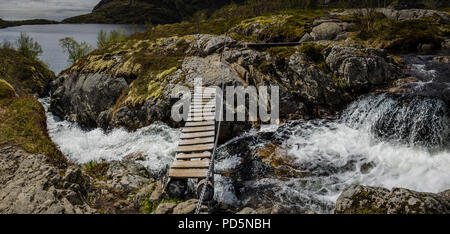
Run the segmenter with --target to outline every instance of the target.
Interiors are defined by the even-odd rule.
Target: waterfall
[[[296,121],[287,124],[271,137],[263,137],[261,132],[248,132],[254,137],[248,142],[250,150],[271,142],[276,138],[281,140],[280,152],[287,152],[283,157],[292,158],[290,164],[292,171],[284,175],[266,175],[265,178],[245,181],[241,187],[234,189],[233,184],[241,184],[239,181],[225,183],[222,179],[216,199],[225,203],[229,202],[230,193],[239,194],[230,204],[237,204],[236,198],[245,205],[254,201],[280,204],[301,213],[310,210],[320,213],[330,213],[337,198],[345,187],[351,184],[358,184],[388,188],[401,187],[424,192],[439,192],[450,188],[449,114],[447,105],[440,100],[423,98],[418,98],[407,101],[396,100],[384,95],[378,96],[368,96],[351,104],[343,113],[340,119],[333,121],[324,120]],[[217,164],[218,173],[239,168],[239,154],[231,155],[229,150],[222,150],[224,155]],[[242,137],[233,141],[240,144],[248,138]],[[297,174],[303,176],[291,176]]]

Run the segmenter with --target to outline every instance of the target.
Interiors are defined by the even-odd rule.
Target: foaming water
[[[171,128],[163,124],[155,124],[139,129],[133,133],[122,129],[115,129],[110,132],[105,132],[101,129],[85,130],[76,124],[61,120],[48,111],[49,99],[45,98],[40,100],[47,112],[47,123],[49,134],[52,139],[58,146],[62,152],[70,161],[82,164],[91,161],[103,161],[121,160],[130,155],[141,155],[143,160],[136,161],[147,167],[153,174],[160,175],[173,160],[177,144],[179,140],[179,131]]]
[[[245,204],[259,195],[259,202],[281,204],[297,212],[312,210],[318,213],[330,213],[337,198],[345,187],[351,184],[358,184],[388,188],[399,187],[426,192],[439,192],[450,188],[449,117],[447,107],[443,102],[429,99],[414,100],[410,103],[405,103],[382,96],[369,96],[350,105],[339,120],[333,121],[322,120],[300,121],[281,128],[272,136],[265,140],[249,142],[255,149],[278,138],[282,143],[279,147],[279,152],[285,152],[284,158],[288,159],[291,170],[297,174],[275,175],[267,174],[262,178],[245,181],[238,192],[240,201]],[[237,155],[227,155],[217,165],[218,172],[239,168]],[[248,132],[257,137],[262,132]],[[232,192],[231,184],[223,187]],[[224,197],[223,202],[227,202]]]

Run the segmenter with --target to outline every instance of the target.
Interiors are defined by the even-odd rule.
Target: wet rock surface
[[[128,85],[126,81],[123,77],[113,77],[109,75],[97,73],[93,74],[74,74],[65,75],[58,77],[52,84],[56,89],[53,93],[51,111],[60,116],[73,122],[78,122],[90,127],[95,127],[97,124],[97,119],[104,110],[115,103],[115,101],[121,93]]]
[[[399,68],[391,65],[386,53],[382,50],[370,49],[359,49],[348,47],[333,47],[325,60],[330,69],[335,72],[343,83],[344,86],[354,90],[366,89],[369,87],[376,87],[385,84],[390,81],[395,80],[395,78],[401,76],[401,72]]]
[[[435,194],[431,193],[417,192],[411,190],[400,188],[394,188],[390,190],[384,188],[363,186],[361,185],[351,185],[344,190],[337,200],[334,211],[334,213],[359,214],[414,214],[448,214],[450,211],[450,200],[446,192]]]

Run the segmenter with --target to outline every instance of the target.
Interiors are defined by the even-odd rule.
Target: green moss
[[[378,16],[373,19],[372,25],[370,29],[360,28],[359,32],[354,35],[354,39],[365,43],[371,46],[387,49],[391,51],[402,52],[408,52],[417,50],[418,45],[422,43],[430,43],[438,45],[444,39],[450,35],[450,26],[444,22],[442,20],[439,16],[409,20],[402,20],[400,21],[387,18],[383,16]]]
[[[3,119],[0,123],[0,144],[7,144],[19,146],[29,153],[38,154],[43,154],[48,157],[49,161],[60,167],[64,167],[68,164],[65,158],[52,141],[48,135],[47,131],[46,118],[45,112],[41,104],[34,97],[21,97],[19,98],[6,98],[0,99],[0,119]]]
[[[0,144],[4,144],[13,145],[21,147],[26,151],[33,154],[43,154],[47,156],[49,161],[60,167],[65,167],[67,163],[65,158],[48,136],[45,111],[41,104],[31,95],[37,93],[42,96],[47,95],[50,81],[54,79],[54,74],[43,64],[39,61],[28,58],[16,51],[9,49],[0,49],[0,90]]]
[[[336,86],[341,88],[342,89],[348,88],[347,87],[347,83],[342,79],[337,76],[333,73],[333,80]]]
[[[96,178],[102,180],[106,180],[106,174],[109,167],[109,164],[105,162],[101,162],[91,161],[83,165],[84,172],[91,176],[91,177]]]
[[[149,197],[148,197],[142,202],[141,207],[141,212],[144,214],[150,214],[154,212],[157,208],[160,205],[166,203],[173,203],[178,204],[184,201],[181,201],[183,200],[177,198],[173,199],[164,199],[160,201],[156,202],[151,202],[149,201]]]
[[[281,42],[299,41],[305,33],[307,31],[311,29],[313,21],[318,17],[326,15],[324,10],[290,10],[288,11],[280,11],[269,14],[248,19],[241,21],[237,26],[232,29],[233,32],[232,37],[236,39],[243,39],[247,41]],[[250,27],[260,28],[256,34],[257,35],[242,35],[248,32]]]
[[[322,53],[326,46],[314,43],[303,43],[298,47],[298,51],[303,53],[307,56],[312,60],[317,63],[318,63],[324,60],[323,57]]]
[[[9,83],[4,80],[0,78],[0,99],[3,98],[11,98],[15,96],[16,94],[14,89]]]
[[[40,96],[44,96],[48,94],[50,81],[51,82],[55,77],[54,73],[49,70],[47,66],[40,61],[29,58],[24,56],[18,52],[10,49],[0,49],[0,76],[14,87],[16,91],[19,95],[28,95],[37,93]]]
[[[289,57],[294,54],[297,50],[295,47],[274,47],[269,49],[268,48],[267,53],[268,53],[273,56],[277,58],[285,58]]]

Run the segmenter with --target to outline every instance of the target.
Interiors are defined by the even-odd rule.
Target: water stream
[[[389,188],[400,187],[429,192],[438,192],[450,188],[450,125],[448,103],[437,97],[445,97],[450,81],[447,65],[438,66],[428,57],[410,56],[407,60],[410,64],[408,71],[422,80],[414,84],[418,94],[430,86],[434,93],[428,98],[410,98],[407,102],[394,99],[384,95],[375,96],[369,95],[349,105],[338,120],[290,121],[273,133],[252,130],[222,145],[219,149],[215,180],[215,199],[222,203],[237,206],[250,206],[254,204],[279,204],[297,212],[312,210],[319,213],[330,213],[338,196],[347,185],[359,184]],[[179,129],[172,129],[163,124],[154,124],[131,133],[119,128],[107,133],[100,129],[86,130],[76,124],[61,120],[47,112],[49,134],[65,155],[73,162],[84,163],[94,160],[121,160],[130,155],[141,154],[144,159],[139,161],[155,174],[162,174],[173,159],[180,134]],[[273,165],[275,172],[258,159],[246,163],[242,156],[265,146],[272,142],[276,142],[276,155],[280,155],[282,163]],[[44,107],[48,107],[49,99],[40,99]],[[233,171],[239,175],[246,173],[244,177],[233,176]],[[240,148],[243,144],[247,148]]]

